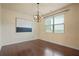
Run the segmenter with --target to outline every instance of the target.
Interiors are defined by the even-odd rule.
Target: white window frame
[[[46,26],[52,26],[53,27],[53,30],[49,31],[48,32],[54,32],[54,33],[64,33],[65,29],[63,30],[63,32],[55,32],[55,27],[56,25],[63,25],[64,26],[64,23],[55,24],[54,20],[55,21],[55,20],[54,18],[56,15],[52,15],[52,17],[53,19],[52,20],[53,20],[53,24],[50,25],[45,25],[45,28]],[[60,15],[63,15],[64,16],[64,14],[58,14],[60,16]],[[50,16],[49,17],[50,17]],[[45,29],[46,30],[46,29]],[[47,31],[46,32],[47,32]]]

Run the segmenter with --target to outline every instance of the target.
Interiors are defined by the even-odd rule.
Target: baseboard
[[[63,46],[71,48],[77,50],[79,50],[79,48],[75,48],[70,46],[64,45],[61,43],[51,41],[47,40],[43,40],[51,43],[52,43]],[[44,39],[39,39],[42,40]]]
[[[1,45],[3,46],[15,44],[21,43],[27,41],[38,40],[36,39],[31,39],[29,40],[25,40],[16,42],[12,42],[4,44]]]
[[[70,46],[65,45],[61,43],[51,41],[47,40],[39,39],[33,39],[31,40],[25,40],[28,41],[37,40],[41,40],[46,41],[52,43],[63,46],[71,48],[77,50],[79,50],[79,48],[75,48]],[[2,45],[3,46],[13,44],[24,42],[25,41],[20,41],[22,42],[14,42]],[[0,49],[1,51],[1,47],[0,45]]]

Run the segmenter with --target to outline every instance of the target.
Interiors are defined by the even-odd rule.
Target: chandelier
[[[41,18],[41,16],[39,14],[39,3],[37,3],[37,13],[38,14],[34,15],[34,19],[36,22],[40,22]]]

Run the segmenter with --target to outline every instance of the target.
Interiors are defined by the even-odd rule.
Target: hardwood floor
[[[19,43],[17,44],[7,45],[2,47],[0,55],[3,56],[79,56],[79,51],[74,49],[62,46],[56,44],[50,43],[49,42],[38,39],[39,40],[34,40],[26,42]]]

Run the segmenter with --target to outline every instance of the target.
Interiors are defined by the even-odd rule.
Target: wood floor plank
[[[56,44],[45,41],[38,39],[39,40],[34,40],[30,41],[26,42],[28,41],[25,42],[14,44],[3,46],[0,53],[1,56],[79,56],[79,50],[77,50],[67,47]]]

